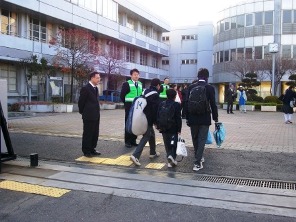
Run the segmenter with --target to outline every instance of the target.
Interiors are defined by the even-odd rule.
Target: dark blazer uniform
[[[79,112],[82,116],[83,122],[83,127],[82,146],[82,150],[84,154],[91,154],[94,152],[97,145],[98,138],[99,134],[100,112],[100,108],[98,96],[98,88],[93,86],[89,83],[83,87],[80,92],[80,97],[78,102]]]

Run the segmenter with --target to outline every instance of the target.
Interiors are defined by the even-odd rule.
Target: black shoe
[[[231,114],[234,114],[232,111]]]
[[[139,145],[135,142],[130,144],[133,146],[137,146]]]
[[[84,156],[89,158],[94,156],[90,153],[84,153]]]
[[[133,145],[129,143],[125,143],[125,145],[127,148],[131,148],[132,146]]]
[[[95,150],[90,154],[96,156],[101,155],[101,153]]]

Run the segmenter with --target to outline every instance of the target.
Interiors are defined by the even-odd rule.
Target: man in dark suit
[[[195,153],[195,160],[194,164],[193,171],[197,171],[203,168],[203,163],[204,161],[203,154],[208,133],[211,122],[211,111],[212,113],[212,119],[216,122],[218,122],[218,112],[217,107],[215,101],[215,92],[214,87],[208,84],[207,83],[209,76],[209,72],[206,68],[201,68],[198,72],[198,82],[191,84],[188,88],[188,93],[187,100],[189,99],[190,93],[193,88],[199,85],[204,85],[206,89],[206,96],[209,103],[210,108],[207,112],[200,114],[193,114],[187,111],[186,110],[187,125],[190,127],[192,139],[193,144]]]
[[[97,86],[100,81],[100,74],[97,72],[93,72],[89,74],[89,83],[84,86],[81,90],[79,100],[78,102],[79,112],[82,116],[83,122],[82,148],[83,155],[87,157],[91,157],[96,155],[100,155],[101,153],[95,150],[97,143],[99,134],[100,112],[100,108],[98,96],[98,90]]]
[[[141,95],[143,90],[143,86],[141,82],[139,80],[139,71],[136,69],[131,69],[130,72],[131,79],[126,82],[123,83],[121,91],[120,97],[124,104],[125,110],[125,125],[128,118],[129,112],[132,105],[132,103],[135,97],[137,97]],[[136,142],[137,136],[133,134],[128,133],[125,126],[125,146],[128,148],[132,148],[130,147],[135,146],[139,145]]]
[[[237,94],[236,93],[234,90],[234,86],[231,84],[230,83],[229,88],[226,92],[225,94],[225,98],[227,102],[227,114],[234,114],[233,111],[233,103],[235,99]]]

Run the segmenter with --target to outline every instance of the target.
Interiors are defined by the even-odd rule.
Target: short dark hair
[[[154,78],[153,80],[152,78],[151,85],[152,86],[156,87],[156,86],[161,84],[160,79],[156,78]]]
[[[198,77],[200,79],[204,79],[205,80],[209,78],[209,73],[208,69],[204,68],[200,68],[198,72],[197,78]]]
[[[167,79],[169,79],[169,77],[165,77],[164,80],[165,81]]]
[[[139,70],[135,68],[131,70],[130,71],[130,75],[134,74],[132,73],[135,72],[139,73]]]
[[[166,92],[167,98],[170,99],[174,100],[176,96],[177,92],[173,89],[168,89]]]
[[[89,80],[94,77],[95,77],[96,74],[101,74],[99,72],[95,71],[93,73],[92,71],[89,75]]]

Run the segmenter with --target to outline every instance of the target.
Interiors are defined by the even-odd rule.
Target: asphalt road
[[[197,174],[201,174],[247,178],[276,180],[289,181],[296,181],[296,176],[295,172],[296,166],[296,154],[292,153],[272,153],[249,151],[241,151],[222,149],[206,149],[205,154],[206,161],[204,165],[204,169],[200,170]],[[28,157],[32,153],[38,153],[40,159],[61,161],[75,163],[75,159],[82,156],[81,149],[81,138],[76,138],[36,135],[37,134],[10,133],[11,138],[15,153],[20,156]],[[102,153],[102,157],[115,158],[121,155],[130,155],[133,149],[125,148],[123,143],[118,141],[103,140],[99,140],[98,148]],[[189,146],[189,156],[179,163],[178,167],[172,170],[165,167],[159,170],[163,172],[172,171],[188,173],[193,173],[192,168],[193,160],[193,148]],[[143,165],[139,168],[145,170],[144,166],[150,162],[148,155],[149,148],[145,148],[140,160]],[[161,157],[153,161],[166,163],[164,147],[158,144],[157,148],[161,153]],[[138,167],[132,166],[128,167],[120,167],[124,170],[138,169]],[[105,167],[119,168],[114,166],[109,165]]]

